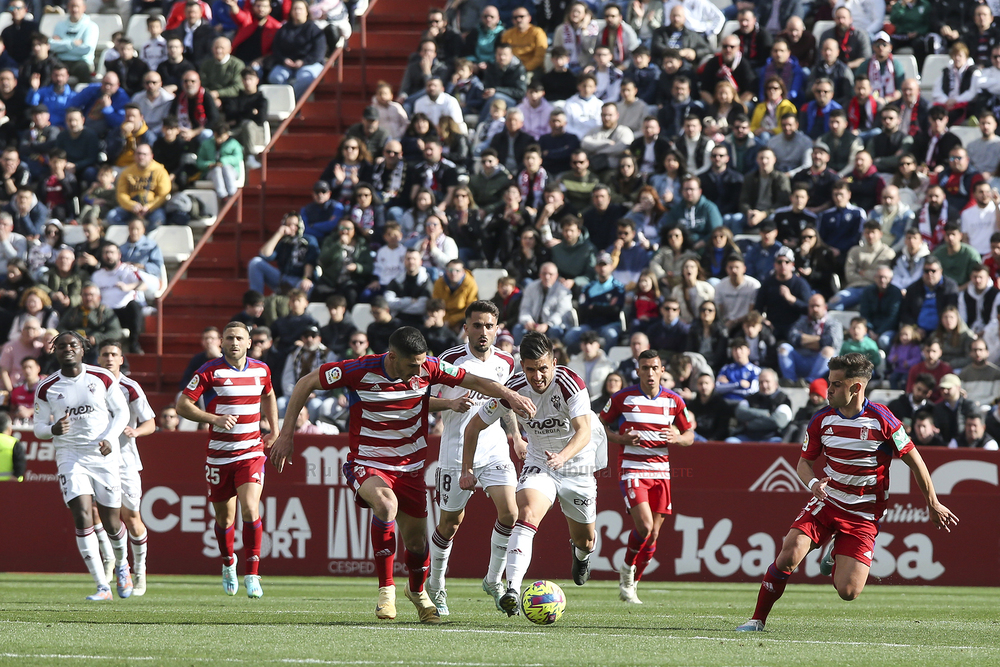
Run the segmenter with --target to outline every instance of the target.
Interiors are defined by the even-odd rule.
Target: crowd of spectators
[[[554,4],[465,2],[428,12],[427,27],[397,86],[382,81],[358,123],[352,125],[300,211],[291,213],[249,266],[251,290],[290,294],[290,320],[268,333],[304,348],[316,331],[331,358],[385,349],[387,333],[404,324],[421,327],[437,353],[461,339],[463,310],[478,294],[491,294],[501,313],[501,345],[513,349],[529,329],[557,338],[560,358],[584,375],[596,403],[636,380],[634,360],[643,349],[658,349],[670,365],[666,383],[685,397],[699,421],[699,435],[710,439],[781,440],[795,437],[825,397],[828,358],[856,351],[871,357],[883,386],[901,389],[911,406],[906,428],[937,434],[944,445],[984,446],[982,428],[1000,438],[1000,423],[992,411],[999,361],[1000,195],[993,186],[1000,156],[996,114],[1000,107],[1000,33],[986,4],[853,0],[846,3],[741,2],[723,11],[708,1]],[[910,48],[920,63],[930,53],[949,53],[951,60],[928,95],[892,55],[899,48]],[[355,330],[349,315],[357,303],[369,304],[374,321],[365,331]],[[291,381],[307,370],[290,347],[278,363]],[[480,267],[507,270],[497,285],[477,285],[473,272]],[[309,301],[326,304],[331,323],[322,328],[304,312]],[[809,387],[810,403],[793,414],[788,387]],[[978,124],[980,138],[964,142],[949,127]],[[606,356],[614,346],[631,346],[631,357],[616,365]],[[316,396],[309,412],[336,410],[334,397]],[[810,28],[817,19],[835,23],[815,40]],[[928,390],[922,403],[912,391],[918,376]],[[739,21],[736,32],[720,37],[725,19]]]

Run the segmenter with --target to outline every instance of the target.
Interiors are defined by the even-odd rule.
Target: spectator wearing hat
[[[812,293],[808,283],[795,272],[795,254],[790,248],[780,248],[774,259],[773,272],[763,279],[755,301],[754,310],[766,316],[765,324],[769,325],[778,341],[787,339],[789,331],[798,318],[807,312],[809,299]]]
[[[305,233],[315,238],[320,244],[326,236],[335,230],[339,221],[344,216],[344,208],[342,204],[332,199],[332,188],[326,180],[319,180],[314,184],[312,194],[312,202],[303,207],[300,211],[300,216],[305,226]]]
[[[980,409],[978,402],[963,396],[962,383],[957,375],[949,373],[940,378],[938,385],[942,398],[934,404],[933,410],[934,422],[940,431],[941,436],[945,443],[950,442],[965,430],[965,421],[969,415],[979,413]]]
[[[750,245],[745,254],[745,262],[747,275],[760,281],[770,274],[773,268],[774,262],[780,250],[785,247],[781,242],[777,240],[778,234],[777,226],[773,220],[769,219],[761,223],[757,228],[760,237],[759,241]]]
[[[571,354],[577,353],[583,334],[587,332],[596,332],[609,348],[616,345],[623,330],[622,321],[620,316],[625,304],[625,285],[612,275],[613,263],[612,256],[606,252],[602,252],[597,255],[595,269],[596,277],[582,288],[577,310],[581,324],[570,329],[564,337],[564,343]]]
[[[287,356],[283,367],[282,378],[282,396],[277,399],[279,417],[286,417],[285,411],[289,399],[297,381],[303,377],[319,369],[322,364],[336,360],[334,355],[322,342],[320,330],[317,326],[309,325],[302,333],[300,338],[301,344],[295,347]],[[326,392],[315,392],[308,397],[305,407],[311,421],[315,422],[319,416]]]
[[[381,128],[379,122],[379,113],[377,107],[369,106],[363,110],[361,121],[350,126],[345,133],[347,137],[354,137],[365,143],[371,155],[377,156],[382,155],[385,145],[390,139],[388,132]]]
[[[829,359],[836,355],[843,345],[844,333],[842,324],[837,320],[828,316],[827,303],[821,294],[815,294],[810,297],[808,304],[808,314],[801,316],[790,329],[787,338],[788,342],[779,345],[778,352],[779,366],[785,379],[793,383],[803,379],[802,385],[826,374]]]

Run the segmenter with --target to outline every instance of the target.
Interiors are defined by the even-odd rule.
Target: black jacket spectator
[[[107,72],[115,72],[118,76],[121,84],[121,88],[125,90],[128,95],[131,96],[140,91],[144,90],[143,78],[149,70],[148,66],[140,57],[136,56],[126,63],[122,58],[118,58],[107,63]]]
[[[51,75],[54,65],[60,61],[54,56],[50,55],[45,58],[37,61],[33,56],[28,58],[20,67],[18,71],[18,86],[23,90],[29,90],[31,85],[31,79],[32,75],[37,73],[39,76],[39,88],[51,85]]]
[[[182,85],[181,79],[186,72],[196,70],[196,68],[191,60],[186,57],[178,63],[173,63],[167,60],[159,64],[156,71],[160,74],[164,86],[177,86],[178,90]]]
[[[721,173],[717,173],[711,169],[700,176],[704,197],[716,204],[721,215],[739,213],[739,193],[741,192],[745,176],[734,169],[728,168]]]
[[[345,313],[341,322],[333,322],[332,320],[320,328],[321,339],[323,344],[340,359],[344,358],[348,351],[350,336],[358,330],[352,318],[350,313]]]
[[[699,62],[706,56],[713,52],[706,36],[684,27],[678,32],[669,23],[654,30],[651,39],[651,62],[659,65],[662,61],[664,51],[669,48],[686,49],[693,49],[696,54],[695,63]],[[671,47],[671,41],[677,41],[674,35],[680,33],[679,47]]]
[[[527,86],[526,72],[524,66],[515,58],[504,70],[494,62],[487,63],[487,68],[479,75],[485,89],[493,88],[498,92],[519,101],[525,97]]]
[[[699,353],[703,355],[713,370],[718,371],[728,360],[728,334],[720,322],[715,322],[710,327],[709,340],[710,352],[706,354],[702,348],[705,338],[704,329],[700,321],[695,320],[689,331],[686,351]]]
[[[260,90],[251,95],[242,90],[237,96],[221,98],[222,110],[230,126],[234,127],[243,121],[251,121],[261,126],[266,122],[268,107],[267,99]]]
[[[18,64],[22,64],[31,57],[32,53],[31,35],[39,30],[38,22],[24,19],[19,23],[10,25],[0,33],[0,40],[3,44],[4,51],[12,57]]]
[[[196,64],[199,63],[206,57],[211,56],[211,50],[214,39],[218,36],[214,29],[207,21],[204,21],[194,32],[192,38],[192,48],[185,47],[184,59]],[[163,33],[163,37],[168,41],[175,38],[180,39],[183,43],[185,36],[185,29],[183,25],[172,30]],[[165,79],[163,85],[168,85]]]
[[[576,135],[568,132],[564,132],[558,136],[550,134],[545,134],[540,137],[538,143],[542,150],[543,166],[550,175],[557,175],[570,170],[570,155],[580,147],[580,140]]]
[[[326,38],[322,30],[312,20],[308,20],[304,23],[299,25],[293,25],[290,21],[285,23],[275,34],[272,46],[272,54],[276,63],[282,63],[286,58],[294,61],[302,60],[304,66],[324,62],[327,48]]]
[[[730,420],[732,416],[733,408],[724,398],[714,391],[704,404],[698,396],[686,402],[688,408],[695,417],[697,424],[696,433],[710,441],[722,441],[730,435]]]
[[[517,134],[514,137],[514,159],[519,168],[523,163],[523,158],[526,148],[536,142],[532,136],[522,130],[518,130]],[[505,129],[494,136],[490,143],[490,147],[497,151],[499,163],[505,166],[508,158],[509,140],[509,132]]]
[[[540,79],[545,91],[545,98],[550,102],[559,101],[563,101],[577,93],[577,79],[575,75],[568,70],[563,72],[559,72],[553,69],[540,77]]]
[[[623,205],[612,202],[604,212],[598,211],[595,207],[591,206],[584,210],[582,216],[584,226],[589,234],[589,239],[598,251],[608,248],[615,241],[617,232],[617,221],[628,214],[629,209]]]
[[[761,281],[761,286],[757,294],[754,308],[769,319],[775,336],[779,340],[785,340],[791,327],[799,317],[807,313],[808,301],[813,291],[802,277],[796,274],[787,281],[783,282],[778,280],[773,273]],[[796,299],[795,303],[790,303],[780,294],[781,286],[787,286]]]
[[[671,148],[671,143],[662,135],[656,138],[653,143],[655,170],[657,173],[662,172],[664,159]],[[645,155],[646,145],[645,137],[639,134],[630,146],[630,152],[637,161],[637,165],[642,163]]]
[[[702,91],[714,91],[718,81],[725,80],[725,76],[721,71],[722,55],[718,55],[707,61],[700,70],[699,82]],[[753,86],[755,75],[748,60],[743,58],[732,74],[736,82],[739,93],[751,92],[755,90]]]
[[[916,158],[919,165],[925,162],[929,167],[943,166],[947,167],[949,163],[948,158],[952,149],[962,146],[962,142],[956,135],[949,131],[940,137],[931,156],[930,160],[926,160],[931,138],[929,133],[925,131],[915,135],[912,147],[912,151]]]

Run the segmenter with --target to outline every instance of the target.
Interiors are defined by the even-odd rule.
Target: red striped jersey
[[[207,449],[207,464],[220,465],[264,456],[262,436],[259,428],[261,405],[261,396],[272,391],[271,371],[264,362],[247,357],[243,369],[238,369],[230,365],[224,356],[208,362],[200,367],[182,393],[193,401],[197,401],[204,393],[206,411],[214,415],[236,415],[238,420],[231,430],[223,431],[213,425]]]
[[[827,488],[829,502],[835,507],[870,520],[881,519],[887,505],[889,482],[889,468],[892,458],[901,457],[913,449],[914,445],[898,420],[886,406],[866,400],[860,413],[852,418],[845,417],[837,410],[829,406],[817,412],[807,428],[802,447],[802,458],[811,462],[816,460],[821,453],[826,455],[827,463],[822,474],[831,478]]]
[[[649,398],[638,385],[633,385],[618,392],[610,398],[600,414],[601,421],[611,427],[618,423],[618,433],[634,432],[640,437],[639,445],[624,445],[620,459],[620,472],[623,479],[633,478],[670,479],[669,457],[665,437],[671,425],[676,426],[681,433],[693,428],[693,418],[681,396],[661,386],[656,396]]]
[[[465,379],[466,371],[436,357],[427,357],[418,374],[406,381],[389,377],[384,364],[386,353],[325,364],[319,368],[321,387],[326,390],[341,388],[347,389],[350,408],[349,422],[350,448],[348,461],[379,469],[406,472],[422,469],[426,458],[427,420],[431,385],[457,386]]]

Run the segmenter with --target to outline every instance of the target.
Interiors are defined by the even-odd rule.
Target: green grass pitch
[[[505,618],[475,580],[448,581],[451,615],[438,628],[418,625],[414,608],[402,595],[403,579],[397,579],[397,620],[377,622],[373,612],[377,592],[374,579],[263,577],[264,599],[248,601],[242,588],[234,599],[222,594],[220,577],[151,576],[146,597],[91,604],[83,599],[94,590],[89,578],[81,575],[0,575],[0,665],[469,665],[790,665],[876,666],[883,665],[1000,665],[999,589],[889,586],[870,583],[859,600],[843,603],[830,586],[790,585],[772,613],[766,633],[747,635],[732,632],[752,611],[758,586],[747,584],[640,583],[641,606],[627,606],[617,600],[617,582],[593,581],[581,588],[560,580],[568,599],[566,615],[554,626],[534,626],[521,617]]]

